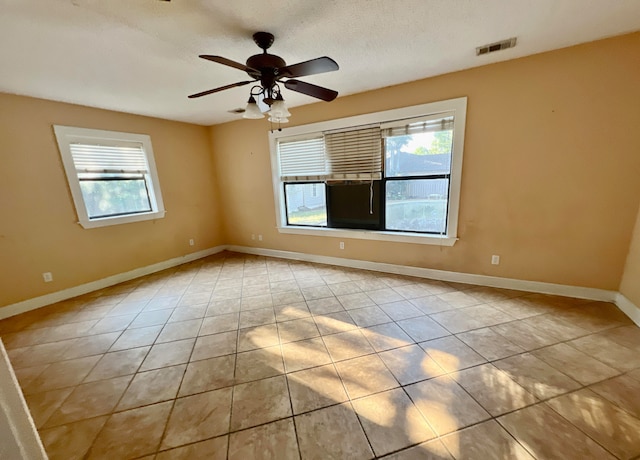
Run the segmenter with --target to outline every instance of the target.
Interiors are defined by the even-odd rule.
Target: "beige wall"
[[[468,96],[468,104],[458,241],[452,248],[346,239],[346,250],[338,250],[338,239],[277,233],[267,137],[268,123],[264,120],[243,120],[211,127],[212,147],[223,197],[224,233],[228,243],[504,277],[616,290],[619,286],[640,199],[640,112],[637,105],[640,100],[640,32],[620,37],[446,75],[293,109],[291,120],[297,125],[463,96]],[[499,267],[489,264],[492,253],[502,256]],[[264,242],[251,241],[251,233],[264,234]]]
[[[640,307],[640,209],[639,209],[634,231],[632,240],[626,262],[625,268],[620,286],[620,292],[635,305]]]
[[[640,32],[603,41],[460,72],[293,109],[292,123],[303,124],[463,96],[469,97],[458,243],[452,248],[346,239],[346,250],[338,250],[338,239],[277,233],[275,217],[267,136],[268,123],[264,120],[227,123],[210,128],[0,93],[0,307],[226,243],[580,286],[620,290],[638,305],[640,299],[637,280],[640,272],[640,225],[636,226],[634,242],[629,249],[640,198],[640,110],[639,66]],[[150,134],[167,212],[165,219],[85,230],[78,223],[52,129],[53,124]],[[41,273],[51,270],[55,282],[44,284]],[[501,265],[490,266],[490,254],[501,254]],[[252,233],[265,235],[262,242],[251,240]],[[188,246],[188,238],[196,238],[196,247]]]
[[[220,214],[207,128],[198,126],[0,93],[0,307],[173,258],[221,244]],[[161,188],[167,214],[164,219],[84,230],[78,223],[52,128],[54,124],[146,134],[151,136]],[[41,273],[51,271],[55,281],[44,284]],[[188,238],[195,238],[195,247],[189,247]]]

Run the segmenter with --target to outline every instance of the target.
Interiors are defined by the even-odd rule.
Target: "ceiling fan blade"
[[[260,72],[256,70],[245,65],[220,56],[206,55],[200,55],[199,57],[207,60],[215,62],[235,68],[247,72]]]
[[[338,92],[333,90],[322,87],[305,82],[297,80],[288,80],[284,83],[285,87],[293,91],[299,92],[325,101],[332,101],[338,96]]]
[[[311,75],[339,70],[338,64],[332,59],[326,56],[287,66],[279,69],[280,75],[291,78]]]
[[[196,98],[200,97],[225,90],[232,88],[246,85],[253,82],[254,81],[241,81],[243,82],[239,82],[220,87],[202,92],[194,94],[188,96],[188,98]]]

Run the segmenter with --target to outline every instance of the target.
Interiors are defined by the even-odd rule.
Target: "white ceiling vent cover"
[[[476,54],[477,56],[486,54],[506,49],[514,47],[516,45],[517,37],[513,37],[508,39],[493,43],[481,46],[476,48]]]

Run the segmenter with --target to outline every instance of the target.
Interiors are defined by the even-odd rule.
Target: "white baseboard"
[[[622,294],[618,292],[617,298],[615,302],[619,309],[627,315],[636,325],[640,326],[640,307],[636,305],[627,298]]]
[[[348,267],[433,279],[438,280],[524,291],[602,301],[612,302],[616,301],[618,292],[600,289],[523,280],[447,271],[359,260],[277,250],[231,245],[226,249],[237,252],[275,257]]]
[[[226,249],[226,246],[223,245],[196,252],[125,272],[70,288],[48,294],[23,301],[0,308],[0,320],[6,318],[84,294],[137,278],[215,254]]]
[[[9,317],[87,293],[169,268],[227,250],[242,253],[319,263],[354,268],[454,282],[516,290],[546,294],[558,295],[600,301],[613,302],[638,325],[640,325],[640,309],[618,292],[600,289],[480,275],[359,260],[286,251],[233,245],[222,245],[143,267],[95,281],[17,303],[0,308],[0,320]]]

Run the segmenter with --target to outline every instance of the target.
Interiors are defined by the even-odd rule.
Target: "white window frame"
[[[78,222],[82,227],[87,229],[163,218],[165,213],[154,157],[151,139],[148,135],[54,125],[54,130],[66,175],[78,218]],[[77,171],[73,161],[70,146],[73,143],[104,145],[114,144],[120,142],[132,142],[141,144],[147,161],[149,180],[149,195],[152,211],[125,215],[94,218],[89,217],[81,189]]]
[[[458,239],[457,234],[459,211],[467,101],[467,97],[458,98],[345,118],[287,128],[269,133],[273,185],[277,228],[280,233],[362,239],[448,246],[453,246]],[[453,135],[449,200],[449,210],[447,218],[447,233],[443,235],[421,234],[410,232],[383,231],[354,229],[312,228],[300,226],[287,225],[284,192],[279,169],[278,140],[288,138],[306,136],[331,130],[341,129],[377,123],[383,123],[434,115],[445,112],[454,112],[454,131]]]

